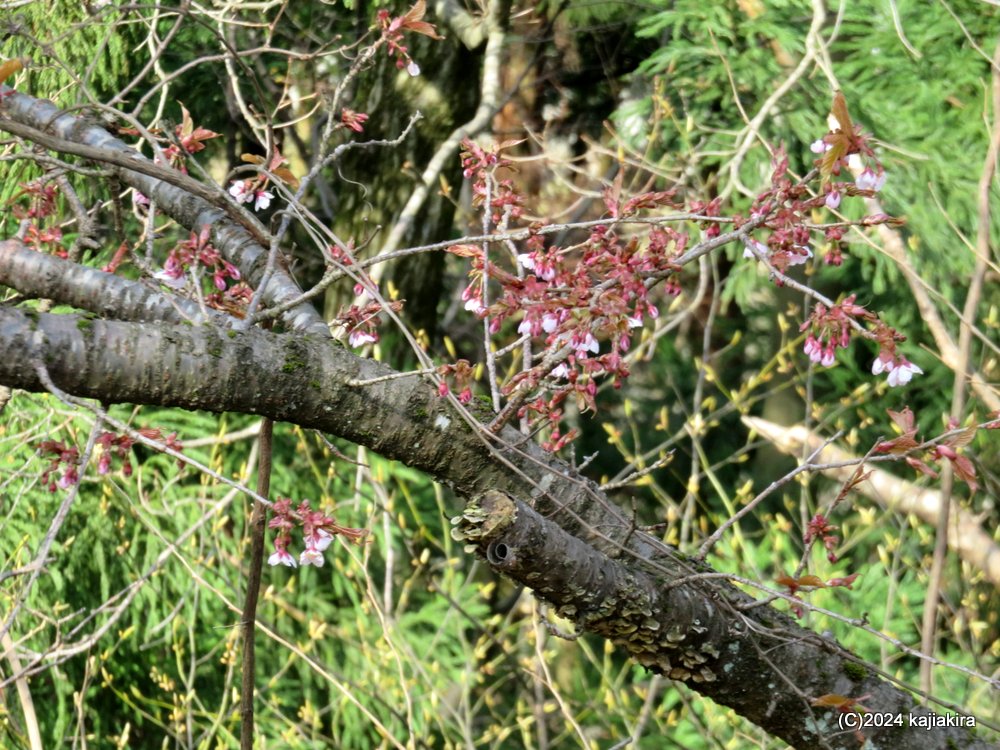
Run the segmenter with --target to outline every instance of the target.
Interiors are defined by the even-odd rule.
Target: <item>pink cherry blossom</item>
[[[885,173],[881,172],[877,174],[870,168],[865,168],[858,176],[855,181],[857,188],[861,190],[868,190],[876,192],[880,191],[884,185],[885,181]]]
[[[565,363],[561,363],[551,370],[550,375],[551,377],[559,379],[564,379],[568,378],[570,373],[569,369]]]
[[[586,352],[590,352],[596,355],[599,351],[599,343],[595,337],[588,331],[579,343],[575,344],[578,355],[586,356]]]
[[[521,253],[516,257],[521,266],[530,271],[534,271],[538,277],[546,281],[550,281],[556,276],[556,270],[554,264],[551,259],[545,257],[541,254],[532,252],[534,253]]]
[[[806,339],[804,346],[804,351],[813,363],[818,363],[821,361],[823,353],[823,348],[818,339],[814,336],[811,333]]]
[[[238,202],[243,203],[247,203],[253,200],[253,195],[248,189],[247,182],[243,180],[233,182],[228,191],[233,198]]]
[[[259,190],[254,193],[255,205],[254,207],[255,211],[265,210],[269,207],[270,203],[274,196],[269,191]]]
[[[744,258],[754,259],[758,257],[754,252],[754,250],[763,257],[767,257],[768,253],[768,249],[766,245],[754,239],[746,239],[743,254]]]
[[[883,352],[879,356],[873,363],[872,368],[872,374],[877,375],[881,374],[886,371],[891,371],[893,368],[893,360],[892,356]]]
[[[311,534],[306,536],[305,540],[307,548],[316,550],[323,553],[331,544],[333,537],[329,532],[321,528],[316,530]]]
[[[375,343],[378,339],[373,333],[362,330],[354,330],[349,335],[348,340],[351,347],[360,347],[368,343]]]
[[[831,210],[836,210],[839,206],[841,202],[841,195],[839,191],[835,190],[831,190],[827,195],[825,201],[825,205]]]
[[[795,245],[794,248],[801,252],[797,253],[789,252],[788,255],[787,265],[792,266],[804,264],[813,257],[813,251],[807,246],[799,245]]]
[[[295,559],[287,550],[283,549],[278,549],[269,556],[268,561],[268,565],[273,566],[282,565],[290,567],[298,567]]]
[[[903,359],[902,362],[892,369],[887,378],[888,384],[893,387],[905,385],[911,381],[913,374],[921,374],[924,372],[918,366]]]
[[[883,350],[872,366],[872,373],[876,375],[887,373],[887,382],[892,387],[907,385],[915,374],[923,374],[922,369],[901,356],[895,356]]]
[[[831,145],[827,143],[822,139],[818,139],[810,145],[810,151],[816,154],[820,154],[824,153],[830,149]]]
[[[324,563],[324,559],[321,551],[314,547],[307,547],[301,554],[299,560],[300,564],[305,567],[306,566],[312,565],[316,567],[323,567]]]

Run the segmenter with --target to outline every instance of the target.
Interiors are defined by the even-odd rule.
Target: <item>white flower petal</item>
[[[318,567],[323,567],[324,563],[324,559],[322,553],[315,549],[305,549],[300,556],[299,561],[302,566],[312,565]]]

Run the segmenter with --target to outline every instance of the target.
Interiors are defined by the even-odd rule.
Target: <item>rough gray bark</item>
[[[333,433],[428,473],[472,500],[459,521],[459,531],[498,570],[527,585],[582,627],[616,641],[641,664],[679,679],[798,748],[857,748],[856,735],[838,728],[835,710],[813,707],[809,701],[823,695],[869,696],[862,703],[872,711],[903,716],[906,726],[864,731],[873,748],[990,747],[965,729],[910,727],[909,717],[927,716],[909,694],[884,681],[836,644],[809,631],[769,606],[745,607],[753,601],[725,579],[697,577],[706,571],[639,530],[591,483],[508,428],[493,440],[419,378],[377,379],[393,373],[386,365],[355,356],[330,340],[311,336],[178,325],[116,322],[0,308],[0,339],[7,354],[0,361],[0,385],[43,391],[36,364],[43,361],[54,383],[67,392],[108,401],[252,413]]]
[[[97,161],[115,172],[121,181],[155,201],[158,207],[191,231],[199,231],[204,226],[209,226],[212,243],[251,286],[256,287],[264,276],[270,251],[266,229],[251,215],[241,209],[219,187],[209,187],[178,171],[157,165],[89,120],[64,113],[51,102],[30,97],[0,84],[0,130],[19,136],[47,148]],[[278,306],[297,299],[303,292],[288,273],[279,267],[264,288],[263,301],[267,306]],[[286,326],[322,335],[329,332],[325,323],[313,307],[306,304],[299,304],[284,312],[282,319]]]
[[[208,322],[231,327],[239,321],[211,308],[204,308],[191,300],[167,296],[142,283],[129,280],[50,255],[34,251],[19,240],[0,241],[0,284],[17,288],[19,292],[31,298],[52,299],[104,317],[147,322],[162,321],[176,323],[187,321],[197,325]]]

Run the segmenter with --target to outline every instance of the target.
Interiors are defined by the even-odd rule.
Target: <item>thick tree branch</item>
[[[238,321],[212,308],[203,308],[194,301],[162,294],[146,285],[33,250],[18,240],[0,241],[0,284],[8,286],[31,298],[50,299],[109,318],[135,321],[180,323],[186,320],[197,325],[211,321],[219,325],[232,326]]]
[[[0,85],[0,129],[30,140],[46,148],[105,164],[125,183],[155,201],[158,207],[188,229],[195,231],[206,225],[211,227],[211,242],[241,273],[243,278],[253,286],[263,278],[269,253],[267,232],[257,220],[240,209],[220,190],[211,188],[178,171],[158,165],[90,121],[63,112],[51,102],[34,98]],[[321,335],[329,333],[327,327],[312,305],[299,304],[281,316],[287,327]],[[285,270],[272,275],[265,290],[264,302],[269,305],[277,305],[299,298],[303,291]]]
[[[698,576],[706,571],[640,531],[591,483],[508,427],[490,444],[484,431],[464,420],[436,390],[418,378],[385,378],[394,372],[381,363],[357,357],[328,339],[250,331],[112,322],[0,309],[0,336],[9,354],[0,361],[0,385],[43,391],[34,363],[43,360],[54,383],[68,392],[109,401],[252,413],[333,433],[432,475],[467,497],[478,497],[493,489],[519,500],[493,508],[474,503],[466,510],[464,534],[493,523],[479,538],[493,565],[529,585],[585,627],[620,642],[641,663],[677,677],[799,748],[857,748],[856,736],[839,730],[835,711],[810,706],[810,701],[828,693],[860,698],[870,710],[923,717],[909,694],[879,679],[831,640],[819,637],[770,607],[746,607],[753,601],[723,578]],[[963,729],[920,730],[918,745],[905,732],[877,745],[896,748],[940,746],[987,748]]]
[[[501,492],[489,491],[471,501],[457,521],[454,537],[471,543],[482,558],[509,577],[532,588],[540,598],[558,606],[558,614],[624,648],[641,665],[679,681],[725,705],[798,748],[827,747],[858,748],[858,737],[838,725],[836,713],[810,705],[820,695],[866,696],[863,704],[874,711],[915,717],[900,724],[862,732],[870,747],[923,750],[929,746],[929,734],[920,722],[933,721],[933,715],[913,699],[858,664],[834,642],[803,630],[783,615],[758,609],[741,615],[729,607],[748,597],[732,588],[664,585],[662,578],[654,572],[607,557],[526,506]],[[933,733],[933,747],[970,746],[967,730],[950,728]]]

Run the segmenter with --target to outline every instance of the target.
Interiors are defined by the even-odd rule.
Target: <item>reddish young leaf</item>
[[[424,35],[436,40],[444,39],[443,37],[437,34],[436,29],[433,25],[422,20],[426,12],[426,7],[425,0],[419,0],[401,19],[400,28]]]
[[[967,457],[963,456],[955,456],[951,461],[955,475],[967,483],[971,492],[976,492],[978,488],[978,482],[975,467]]]
[[[812,706],[821,707],[836,708],[843,711],[853,710],[853,708],[860,701],[868,696],[863,696],[857,699],[835,694],[827,694],[811,700]]]
[[[182,115],[182,123],[176,127],[176,134],[180,141],[181,145],[188,153],[192,154],[204,149],[203,141],[220,136],[219,134],[201,127],[194,126],[192,119],[188,110],[181,103]]]
[[[850,153],[854,131],[854,127],[847,109],[846,99],[841,91],[837,91],[834,96],[832,107],[832,114],[839,124],[840,128],[827,136],[823,139],[830,147],[823,155],[820,160],[820,171],[825,182],[833,174],[839,172],[838,163]]]
[[[299,180],[290,170],[282,166],[287,161],[275,147],[275,153],[268,167],[269,171],[281,180],[292,189],[297,189],[299,186]],[[263,164],[265,160],[262,157],[250,154],[242,154],[240,158],[244,162],[256,164]]]
[[[480,257],[482,254],[482,248],[476,245],[464,244],[457,244],[445,248],[446,252],[454,254],[461,257]]]
[[[938,473],[921,460],[913,457],[906,457],[906,463],[912,468],[920,473],[934,478],[938,478]]]
[[[24,65],[21,58],[16,58],[0,63],[0,84],[4,83],[6,79],[23,69]]]
[[[826,585],[829,587],[844,587],[850,589],[853,583],[858,577],[860,573],[855,573],[848,576],[835,578],[829,580]]]

